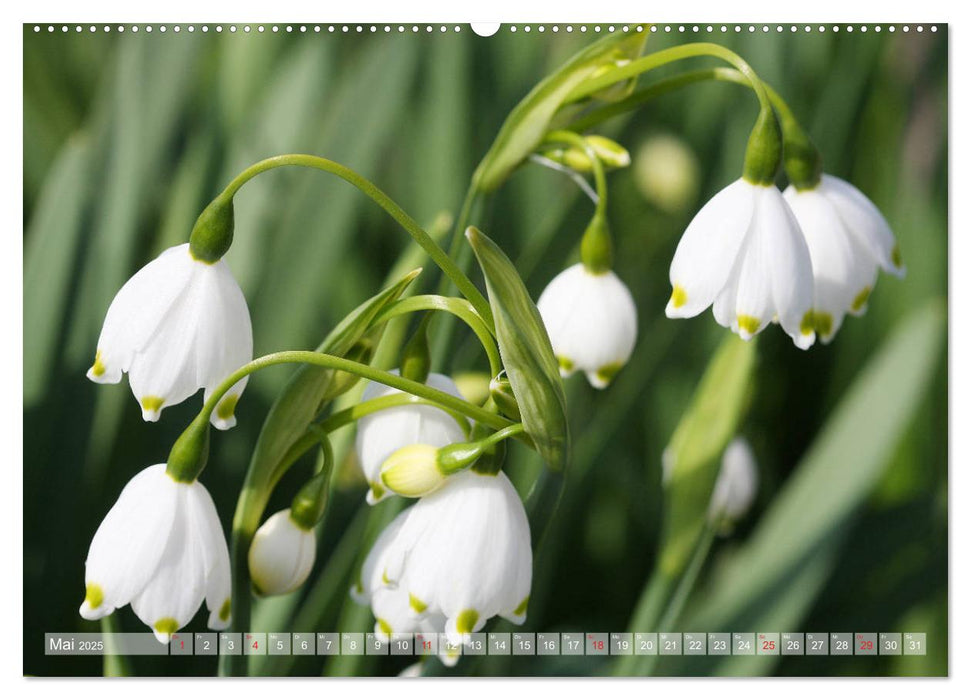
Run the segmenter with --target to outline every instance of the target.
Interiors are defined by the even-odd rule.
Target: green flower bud
[[[517,422],[521,421],[521,415],[518,403],[515,396],[508,378],[504,376],[500,376],[492,379],[489,386],[490,395],[495,405],[503,415]]]
[[[593,274],[601,274],[612,269],[612,243],[606,219],[598,209],[585,232],[581,241],[581,260],[585,268]]]
[[[167,462],[166,473],[175,481],[185,483],[193,483],[206,466],[209,452],[210,434],[210,425],[208,415],[199,414],[174,443],[170,451]]]
[[[232,196],[224,198],[222,194],[209,204],[198,217],[195,223],[189,239],[190,252],[196,260],[212,264],[220,260],[226,253],[232,244],[234,232],[234,208]]]
[[[616,142],[606,137],[598,135],[591,135],[584,138],[606,170],[628,167],[631,161],[629,152],[622,146]],[[577,172],[584,173],[589,173],[594,169],[586,150],[577,146],[565,146],[542,151],[540,155],[548,159],[566,166]]]
[[[751,184],[762,185],[768,185],[773,184],[780,164],[782,153],[782,145],[780,129],[775,114],[771,108],[766,107],[761,110],[750,135],[746,151],[743,173],[743,178]]]

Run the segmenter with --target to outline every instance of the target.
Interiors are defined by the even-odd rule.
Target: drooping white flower
[[[898,247],[888,223],[873,203],[854,186],[838,178],[823,174],[816,188],[799,190],[790,184],[784,194],[804,234],[813,264],[814,286],[814,307],[813,314],[815,329],[823,342],[829,342],[839,329],[846,313],[860,315],[865,312],[867,301],[876,281],[878,268],[902,278],[905,272]]]
[[[86,562],[86,596],[79,613],[87,619],[98,619],[129,603],[138,617],[151,628],[160,642],[167,643],[171,635],[190,621],[204,600],[210,613],[208,623],[211,629],[224,629],[230,624],[230,596],[231,590],[229,553],[215,506],[207,490],[197,481],[190,484],[177,482],[167,474],[165,463],[145,468],[127,484],[94,535]]]
[[[376,503],[389,495],[381,480],[381,468],[386,459],[400,448],[415,444],[423,444],[438,448],[466,439],[461,426],[452,416],[437,407],[424,405],[403,405],[379,411],[361,418],[358,422],[356,441],[356,450],[363,473],[370,487],[367,496],[368,503]],[[458,388],[450,378],[442,374],[430,373],[425,381],[428,386],[461,398]],[[399,390],[377,383],[369,382],[363,391],[362,402],[400,393]],[[392,370],[395,375],[399,370]]]
[[[252,359],[253,341],[249,311],[243,294],[224,259],[211,264],[194,259],[187,243],[167,250],[136,273],[118,292],[109,307],[99,339],[95,361],[87,373],[88,378],[99,383],[118,383],[123,372],[128,372],[130,385],[146,421],[157,421],[163,408],[179,403],[205,387],[205,398],[232,372]],[[225,395],[212,415],[212,424],[221,430],[235,426],[234,408],[246,384],[245,377]]]
[[[523,504],[505,473],[489,475],[467,470],[450,477],[445,485],[410,508],[390,540],[383,542],[372,569],[363,573],[373,583],[380,574],[381,587],[399,591],[396,602],[400,607],[407,600],[407,611],[416,616],[439,614],[445,617],[444,630],[452,644],[462,644],[465,635],[478,631],[496,614],[516,624],[524,623],[532,577],[532,554],[529,525]]]
[[[757,493],[758,483],[758,473],[754,455],[748,442],[743,438],[737,437],[728,445],[723,454],[721,465],[713,490],[709,506],[709,519],[715,522],[732,522],[742,517],[751,506]]]
[[[773,185],[753,184],[741,178],[717,193],[694,217],[680,240],[670,267],[672,294],[665,311],[668,318],[686,318],[695,316],[711,306],[717,322],[748,340],[770,323],[777,321],[799,349],[806,349],[814,343],[812,265],[806,243],[796,220],[778,189]]]
[[[606,387],[631,356],[637,336],[637,315],[635,303],[626,285],[610,270],[600,273],[592,273],[580,262],[558,274],[540,295],[537,306],[549,334],[554,353],[558,359],[561,376],[567,377],[577,370],[583,371],[591,385],[601,389]]]
[[[294,521],[289,508],[274,514],[263,523],[255,534],[249,550],[248,561],[251,579],[259,595],[278,595],[296,590],[304,583],[313,567],[316,551],[316,539],[313,529],[307,530]]]

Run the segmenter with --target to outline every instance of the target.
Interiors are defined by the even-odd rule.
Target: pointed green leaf
[[[525,430],[550,468],[555,471],[561,471],[568,460],[569,438],[565,399],[562,382],[547,332],[537,309],[513,264],[497,245],[473,226],[465,232],[484,274],[491,308],[495,317],[496,335],[500,354],[520,410]]]
[[[514,109],[504,123],[492,146],[480,164],[473,178],[482,192],[495,189],[541,142],[554,116],[572,90],[604,66],[621,59],[630,59],[640,54],[648,36],[646,31],[636,31],[632,28],[631,32],[610,34],[579,52],[558,70],[536,85]]]
[[[912,312],[899,325],[857,377],[781,491],[777,495],[747,543],[721,569],[704,600],[688,619],[685,628],[700,622],[709,629],[739,630],[798,629],[828,579],[837,554],[856,513],[873,491],[888,464],[898,441],[924,404],[923,399],[941,361],[946,330],[944,306],[936,300]],[[724,660],[716,673],[755,675],[768,674],[778,657],[757,656]]]

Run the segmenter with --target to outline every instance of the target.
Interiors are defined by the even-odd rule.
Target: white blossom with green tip
[[[313,529],[306,530],[294,521],[289,508],[275,513],[262,524],[255,534],[248,555],[248,562],[251,579],[258,593],[267,596],[284,594],[297,589],[305,582],[313,567],[316,553],[316,539]]]
[[[799,225],[778,189],[774,185],[755,184],[742,177],[716,194],[694,217],[679,242],[670,267],[671,296],[666,308],[668,318],[687,318],[697,316],[711,305],[716,321],[748,341],[772,322],[778,322],[799,349],[807,349],[816,341],[812,314],[813,298],[813,270],[808,249]]]
[[[590,384],[599,389],[605,388],[629,359],[633,351],[637,335],[637,312],[633,297],[624,284],[611,269],[600,273],[591,272],[580,262],[558,274],[540,295],[537,306],[547,330],[554,353],[559,363],[561,376],[567,377],[577,370],[584,372]]]
[[[87,373],[88,378],[98,383],[119,383],[124,372],[128,372],[131,389],[139,403],[146,421],[157,421],[164,407],[178,404],[205,387],[205,399],[231,373],[252,359],[253,342],[250,315],[242,292],[224,259],[211,264],[195,259],[191,254],[187,243],[168,249],[137,272],[118,292],[109,307],[98,342],[95,361]],[[215,427],[225,430],[235,425],[234,408],[247,382],[246,377],[231,388],[213,412],[211,420]]]
[[[224,630],[230,623],[230,561],[227,545],[215,507],[207,490],[199,482],[177,483],[165,471],[167,465],[159,464],[144,469],[129,481],[97,530],[90,546],[85,569],[86,594],[79,613],[88,620],[99,619],[130,603],[137,616],[151,628],[160,642],[167,643],[172,635],[191,620],[204,600],[210,613],[208,624],[211,629]]]
[[[839,329],[846,314],[860,315],[864,313],[880,269],[901,278],[905,271],[895,239],[888,223],[873,203],[854,186],[836,177],[824,174],[813,189],[798,189],[790,185],[783,193],[805,236],[812,261],[814,284],[814,327],[823,343],[829,342]]]

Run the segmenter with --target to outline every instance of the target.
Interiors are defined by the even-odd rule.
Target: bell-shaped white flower
[[[711,306],[717,322],[748,340],[771,322],[778,322],[799,348],[806,349],[814,343],[812,264],[807,246],[796,220],[778,189],[773,185],[754,184],[741,177],[714,196],[694,217],[679,242],[670,269],[672,293],[665,312],[669,318],[686,318],[695,316]]]
[[[190,484],[177,482],[167,474],[165,463],[143,469],[127,484],[94,535],[86,562],[86,596],[79,613],[87,619],[98,619],[129,603],[138,617],[151,628],[160,642],[167,643],[171,635],[190,621],[204,600],[210,613],[208,624],[211,629],[224,629],[230,624],[231,586],[229,553],[215,506],[207,490],[198,481]]]
[[[382,483],[381,474],[382,465],[394,452],[409,445],[420,444],[441,447],[466,439],[461,425],[448,413],[434,406],[420,405],[404,405],[390,408],[365,416],[358,421],[356,449],[362,471],[370,487],[367,496],[367,502],[373,504],[390,495]],[[425,382],[428,386],[461,398],[458,388],[450,378],[442,374],[430,373]],[[399,390],[377,383],[369,382],[363,391],[362,402],[399,393]],[[399,370],[392,370],[395,375]]]
[[[305,582],[314,564],[316,552],[316,539],[313,529],[307,530],[294,521],[289,508],[274,514],[263,523],[255,534],[249,550],[248,559],[251,580],[257,592],[266,596],[284,594],[297,589]]]
[[[633,298],[625,284],[610,269],[600,273],[591,272],[580,262],[557,274],[540,295],[537,306],[548,332],[554,353],[559,362],[561,376],[567,377],[577,370],[583,371],[592,386],[601,389],[606,387],[631,356],[637,336],[637,313]]]
[[[416,616],[440,614],[445,618],[444,630],[452,644],[462,644],[464,635],[479,631],[495,614],[521,625],[525,620],[532,577],[532,555],[529,525],[523,505],[515,489],[503,472],[490,476],[468,469],[451,477],[442,487],[410,508],[391,541],[385,543],[375,562],[378,566],[383,587],[400,591],[396,602],[400,606],[406,600],[409,611]],[[375,567],[367,572],[373,584],[378,571]]]
[[[815,329],[823,342],[829,342],[839,329],[847,312],[858,316],[865,311],[868,298],[875,284],[879,268],[901,278],[905,273],[898,247],[888,223],[873,203],[854,186],[838,178],[824,174],[815,188],[800,190],[791,185],[783,193],[804,234],[812,260],[814,281],[814,307],[813,314]]]
[[[191,254],[187,243],[167,250],[136,273],[118,292],[109,307],[99,339],[95,361],[87,373],[88,378],[99,383],[118,383],[123,372],[128,372],[131,389],[142,408],[145,421],[157,421],[163,408],[179,403],[205,387],[205,398],[232,372],[252,359],[253,342],[250,316],[243,294],[224,259],[211,264],[197,260]],[[245,377],[225,395],[212,415],[213,426],[226,430],[235,424],[234,408],[246,384]]]
[[[754,455],[749,444],[744,438],[738,437],[729,444],[723,453],[721,465],[713,490],[709,506],[709,519],[713,522],[734,522],[747,513],[755,498],[758,486],[758,473]]]

